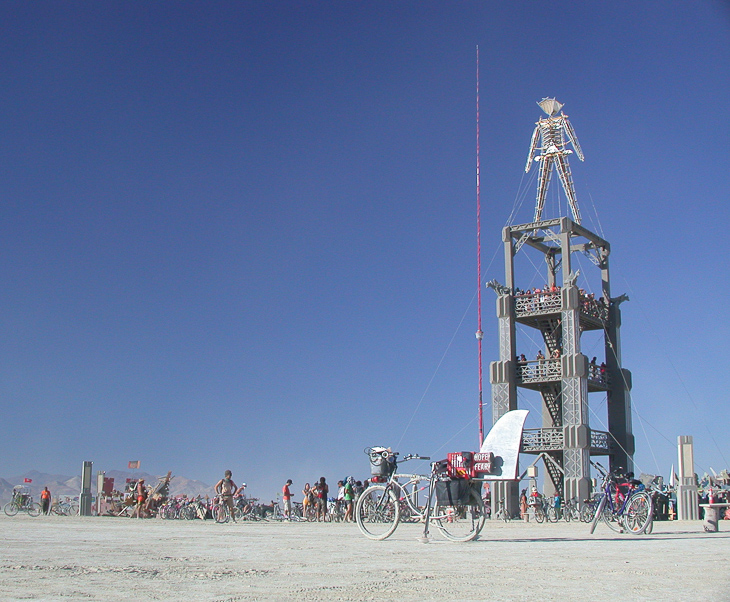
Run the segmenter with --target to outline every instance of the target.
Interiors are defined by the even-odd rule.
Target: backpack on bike
[[[451,506],[470,505],[473,501],[473,494],[478,495],[477,490],[470,480],[464,479],[451,479],[447,480],[439,480],[435,482],[435,493],[438,506]]]

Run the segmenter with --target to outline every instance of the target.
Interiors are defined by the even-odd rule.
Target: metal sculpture
[[[553,165],[555,165],[576,223],[581,224],[581,219],[567,157],[574,152],[566,148],[567,144],[563,132],[567,135],[568,140],[572,145],[579,159],[584,162],[584,156],[568,117],[561,112],[563,105],[554,98],[543,98],[538,104],[549,117],[538,120],[532,136],[529,154],[525,168],[526,174],[530,170],[533,160],[541,162],[538,180],[536,204],[534,222],[540,222]],[[537,146],[538,134],[541,138],[541,146]],[[542,150],[542,154],[535,156],[537,150]]]

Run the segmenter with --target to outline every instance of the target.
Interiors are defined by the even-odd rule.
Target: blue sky
[[[477,420],[475,174],[475,47],[480,48],[483,265],[486,279],[502,279],[501,231],[517,201],[516,224],[532,220],[535,175],[522,172],[541,97],[554,96],[564,103],[587,159],[570,162],[585,225],[610,240],[613,293],[631,295],[623,310],[623,361],[633,375],[638,468],[668,474],[680,435],[695,435],[698,472],[730,464],[726,433],[730,412],[722,359],[729,335],[726,225],[729,220],[730,8],[726,1],[537,4],[533,2],[0,3],[0,263],[1,357],[0,476],[31,470],[76,474],[84,459],[110,471],[139,458],[146,472],[173,472],[213,483],[226,467],[264,498],[284,482],[368,474],[364,446],[383,444],[434,456],[476,447]],[[483,293],[485,371],[498,354],[493,292]],[[545,215],[561,212],[554,184]],[[524,337],[523,351],[534,354],[536,346]],[[601,399],[590,400],[600,417]]]

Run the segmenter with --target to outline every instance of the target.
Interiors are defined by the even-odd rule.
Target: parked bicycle
[[[302,517],[302,503],[292,502],[291,507],[291,514],[287,517],[284,510],[283,501],[279,499],[279,494],[277,494],[277,501],[273,505],[272,512],[267,514],[266,519],[269,520],[280,521],[303,522],[307,520]]]
[[[25,486],[15,486],[13,490],[12,500],[4,505],[4,510],[5,514],[11,517],[17,515],[19,511],[27,512],[29,516],[35,517],[39,516],[41,512],[41,508],[40,504],[33,502],[33,498],[30,494],[30,489]]]
[[[499,502],[499,506],[494,516],[495,520],[501,520],[505,522],[511,521],[511,517],[505,506],[505,501],[502,497]]]
[[[452,479],[445,475],[445,461],[432,463],[431,475],[397,473],[397,452],[391,452],[384,448],[369,448],[364,451],[369,455],[373,475],[371,485],[362,493],[357,502],[355,511],[357,524],[364,535],[372,540],[383,540],[390,536],[396,529],[402,517],[401,502],[405,503],[412,517],[424,523],[423,542],[428,540],[430,521],[434,522],[442,534],[449,540],[462,542],[476,539],[484,525],[485,517],[484,508],[479,489],[475,488],[469,479]],[[408,454],[401,461],[431,459],[414,454]],[[425,496],[424,505],[419,504],[420,492]],[[398,481],[405,478],[404,484]]]
[[[544,523],[547,519],[547,510],[548,506],[546,498],[541,495],[531,497],[531,500],[528,505],[528,513],[531,511],[537,523]]]
[[[633,479],[633,474],[624,475],[617,472],[607,472],[600,464],[591,462],[603,477],[603,482],[601,488],[602,493],[591,524],[590,534],[593,533],[599,520],[603,520],[611,529],[619,533],[627,531],[633,534],[642,534],[649,528],[653,520],[653,506],[651,497],[647,493],[640,481]]]
[[[581,518],[581,512],[580,507],[576,499],[572,497],[572,499],[566,502],[563,507],[563,518],[566,522],[575,521],[579,521]]]
[[[550,498],[545,498],[545,514],[548,522],[557,523],[562,517],[562,511],[561,507],[554,505],[554,500]]]
[[[591,498],[583,501],[583,506],[580,513],[580,518],[581,522],[587,523],[591,522],[594,516],[595,516],[595,512],[599,502],[600,494]]]
[[[236,515],[232,516],[229,506],[225,503],[221,503],[221,499],[217,497],[213,499],[213,504],[211,508],[211,513],[215,521],[220,524],[227,523],[232,519],[236,520]],[[235,506],[233,511],[235,514]]]
[[[67,516],[78,515],[79,511],[79,506],[77,502],[72,502],[67,498],[64,500],[58,500],[50,506],[50,513],[55,514],[61,516]]]

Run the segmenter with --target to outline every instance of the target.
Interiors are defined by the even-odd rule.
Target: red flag
[[[31,483],[32,481],[32,479],[30,478],[24,478],[24,483]]]
[[[140,461],[138,460],[136,461],[129,461],[128,464],[128,468],[131,469],[139,469],[140,467]]]

